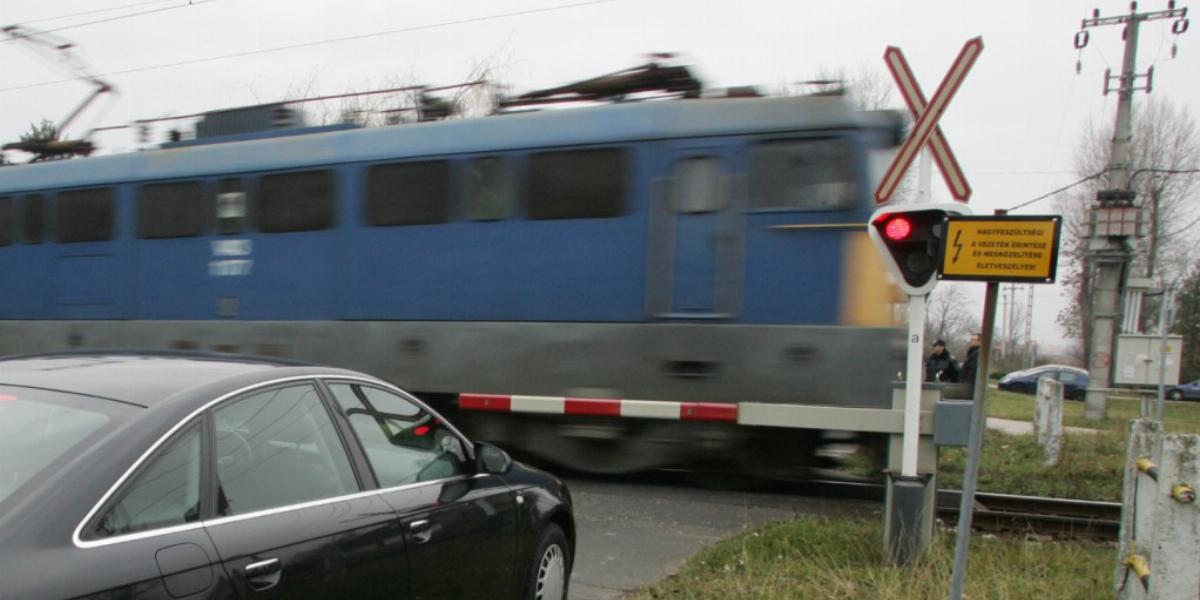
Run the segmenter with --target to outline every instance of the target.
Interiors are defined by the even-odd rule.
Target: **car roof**
[[[106,398],[145,407],[160,403],[185,391],[235,379],[241,382],[257,373],[265,380],[284,375],[349,373],[341,370],[314,366],[300,367],[305,364],[283,359],[229,355],[175,352],[71,352],[63,353],[15,356],[0,358],[0,384],[48,389]]]
[[[1036,366],[1020,372],[1025,373],[1031,373],[1049,370],[1068,370],[1086,373],[1086,370],[1081,368],[1067,365],[1050,364]]]

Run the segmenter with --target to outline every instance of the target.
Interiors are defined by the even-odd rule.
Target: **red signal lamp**
[[[903,216],[896,216],[887,222],[884,228],[885,237],[889,240],[894,241],[901,241],[907,238],[912,234],[913,228],[912,222],[907,218]]]

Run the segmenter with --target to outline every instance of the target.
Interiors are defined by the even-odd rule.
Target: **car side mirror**
[[[477,442],[475,445],[476,455],[477,471],[484,473],[495,474],[499,475],[507,473],[511,470],[512,464],[512,459],[505,451],[497,447],[487,443]]]

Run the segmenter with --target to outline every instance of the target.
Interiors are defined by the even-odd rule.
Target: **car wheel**
[[[1168,399],[1175,401],[1183,400],[1183,395],[1182,391],[1178,390],[1173,390],[1167,394]]]
[[[566,537],[560,527],[550,523],[543,531],[535,552],[528,580],[526,597],[530,600],[566,600],[571,562],[570,551]]]

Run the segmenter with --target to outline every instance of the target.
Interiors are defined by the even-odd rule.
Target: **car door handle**
[[[429,541],[432,535],[432,525],[430,521],[426,519],[419,519],[411,522],[408,527],[415,543],[421,544]]]
[[[279,558],[272,558],[249,564],[243,567],[243,571],[251,588],[257,591],[265,590],[274,586],[279,582],[282,572],[281,564]]]

